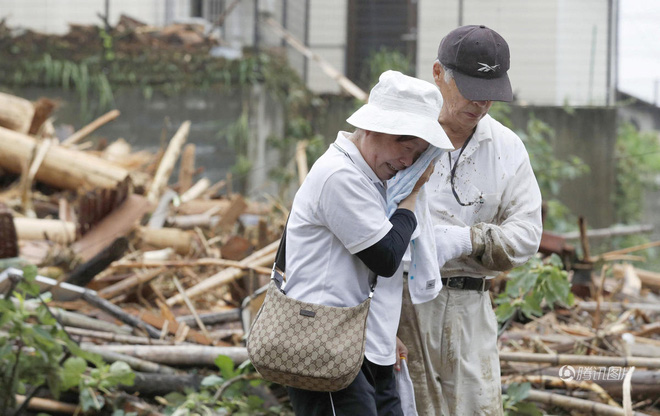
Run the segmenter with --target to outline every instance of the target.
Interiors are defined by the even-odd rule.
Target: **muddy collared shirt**
[[[473,249],[471,255],[448,261],[441,269],[443,277],[462,276],[489,277],[522,264],[537,252],[542,234],[541,211],[541,194],[531,166],[528,154],[521,139],[513,132],[487,114],[478,124],[474,134],[458,161],[453,157],[443,156],[436,164],[434,172],[426,185],[431,213],[435,224],[452,225],[470,227]],[[454,180],[454,189],[463,203],[477,202],[469,206],[460,206],[453,194],[450,181],[450,168],[457,164]]]

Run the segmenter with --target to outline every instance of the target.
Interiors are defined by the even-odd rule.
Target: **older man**
[[[484,26],[463,26],[452,31],[440,43],[437,60],[433,66],[433,77],[444,99],[439,121],[456,150],[441,157],[428,183],[427,188],[444,288],[434,300],[412,306],[406,298],[399,335],[410,350],[409,366],[414,383],[418,409],[421,415],[502,415],[500,371],[497,343],[498,327],[489,296],[490,279],[497,274],[522,264],[537,251],[541,236],[541,195],[525,148],[519,137],[487,114],[493,101],[512,101],[513,95],[507,72],[509,68],[509,49],[507,43],[497,32]]]

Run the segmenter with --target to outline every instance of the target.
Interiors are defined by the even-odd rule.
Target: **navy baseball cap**
[[[495,31],[483,25],[466,25],[452,31],[443,38],[438,49],[438,59],[441,64],[452,70],[455,82],[461,94],[467,99],[475,101],[513,101],[513,94],[509,78],[507,74],[510,63],[510,55],[508,45],[504,38]]]

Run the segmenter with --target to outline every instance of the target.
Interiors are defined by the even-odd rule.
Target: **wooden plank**
[[[78,241],[74,243],[71,247],[83,261],[87,261],[93,257],[110,244],[118,237],[125,236],[134,229],[140,220],[152,207],[150,203],[141,195],[132,194],[127,198],[125,202],[102,220]]]

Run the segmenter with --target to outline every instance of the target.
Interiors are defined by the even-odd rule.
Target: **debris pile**
[[[239,364],[248,358],[242,340],[245,319],[249,325],[251,307],[248,300],[241,309],[242,302],[267,283],[286,215],[279,203],[265,204],[246,200],[242,195],[232,192],[231,178],[212,184],[207,178],[195,179],[195,144],[186,142],[191,122],[183,122],[164,149],[156,154],[133,152],[121,138],[104,147],[84,141],[96,128],[120,116],[115,110],[99,118],[61,142],[54,138],[48,111],[22,98],[0,93],[0,168],[4,174],[0,194],[0,232],[2,236],[0,294],[8,295],[23,272],[21,268],[29,263],[39,266],[38,284],[53,297],[49,307],[65,330],[83,349],[100,354],[108,363],[120,360],[129,364],[139,375],[132,390],[151,395],[179,391],[188,386],[198,386],[202,377],[188,375],[179,368],[213,365],[217,356],[226,355]],[[170,185],[174,167],[181,158],[177,184]]]

